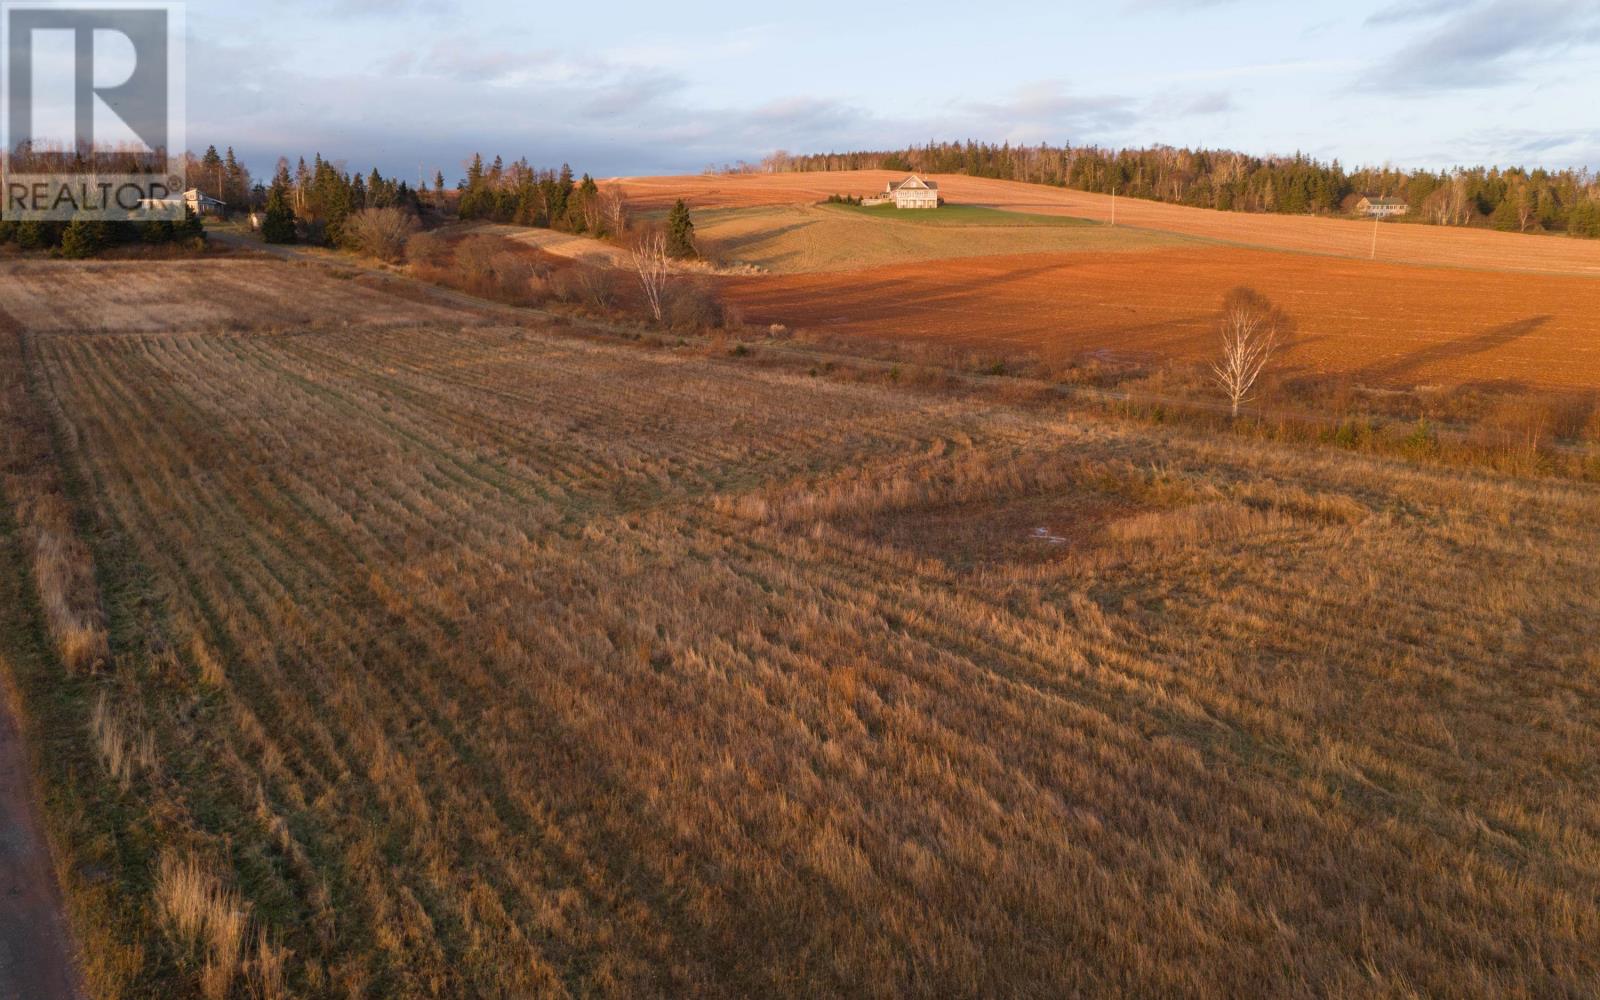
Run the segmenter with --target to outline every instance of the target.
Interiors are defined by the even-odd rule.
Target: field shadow
[[[767,241],[780,238],[816,225],[816,220],[807,220],[775,228],[762,230],[739,236],[720,237],[707,241],[715,252],[725,254]]]
[[[1389,361],[1367,366],[1356,373],[1359,378],[1375,381],[1397,380],[1412,375],[1430,365],[1455,361],[1490,351],[1529,336],[1550,322],[1554,317],[1548,313],[1493,327],[1471,336],[1426,346]]]

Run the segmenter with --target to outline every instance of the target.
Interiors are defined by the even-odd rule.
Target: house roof
[[[933,191],[938,189],[938,183],[926,181],[916,175],[912,175],[901,182],[890,182],[888,189],[891,193],[904,189],[917,190],[923,189]]]
[[[1403,207],[1407,204],[1403,199],[1392,198],[1367,197],[1363,199],[1367,204],[1377,207]]]

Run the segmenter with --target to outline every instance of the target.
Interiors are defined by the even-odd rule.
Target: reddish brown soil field
[[[1284,359],[1297,370],[1353,374],[1366,383],[1396,385],[1493,381],[1552,387],[1600,386],[1600,282],[1571,276],[1488,273],[1451,268],[1416,267],[1219,247],[1196,247],[1117,255],[1051,254],[971,258],[847,273],[730,278],[726,290],[749,320],[833,332],[946,339],[977,346],[1084,351],[1127,356],[1199,357],[1209,352],[1213,317],[1225,290],[1247,283],[1281,303],[1297,320],[1300,332]]]
[[[1406,224],[1388,224],[1378,227],[1377,259],[1381,261],[1600,276],[1600,241]],[[1222,212],[1124,198],[1117,200],[1117,223],[1257,247],[1365,259],[1372,255],[1373,225],[1353,220]],[[621,181],[629,198],[641,207],[663,207],[681,196],[693,207],[729,207],[816,202],[833,193],[858,194],[881,191],[886,182],[905,175],[886,171],[791,174],[630,178]],[[948,175],[933,175],[950,202],[998,207],[1011,210],[1110,220],[1111,197],[1030,184]]]

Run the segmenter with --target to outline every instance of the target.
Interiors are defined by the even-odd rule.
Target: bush
[[[573,265],[553,272],[549,279],[550,292],[559,302],[580,303],[596,309],[607,309],[616,305],[619,299],[617,276],[611,269],[602,264],[580,261]]]
[[[65,229],[62,235],[60,250],[62,256],[71,259],[86,259],[96,256],[105,246],[105,234],[101,223],[82,219],[74,219]]]
[[[473,236],[461,242],[456,248],[454,256],[454,272],[464,287],[473,293],[517,304],[528,304],[535,298],[533,286],[534,268],[530,261],[510,248],[504,240],[489,236]]]
[[[1552,434],[1552,412],[1549,400],[1530,395],[1514,394],[1500,398],[1476,425],[1473,435],[1474,443],[1491,454],[1497,467],[1515,474],[1528,475],[1537,471],[1542,449]]]
[[[10,220],[0,220],[0,245],[17,242],[18,223]]]
[[[409,241],[417,231],[418,225],[415,215],[404,208],[367,208],[348,218],[341,229],[341,239],[346,246],[368,256],[390,263],[396,263],[404,259]]]
[[[154,220],[144,224],[140,229],[139,237],[142,242],[153,245],[164,244],[173,241],[175,234],[175,226],[171,221],[159,220]]]
[[[39,250],[52,248],[60,243],[62,228],[59,223],[49,223],[33,221],[19,223],[17,235],[17,245],[24,250]]]
[[[413,234],[406,243],[405,252],[406,259],[412,263],[433,266],[444,266],[450,263],[452,251],[447,239],[437,233],[424,231]]]
[[[676,330],[720,329],[726,326],[726,316],[721,302],[713,290],[704,285],[696,283],[681,283],[669,291],[664,312],[664,320],[669,327]]]

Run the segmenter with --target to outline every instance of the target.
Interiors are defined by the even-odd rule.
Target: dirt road
[[[25,752],[8,697],[0,692],[0,998],[23,1000],[76,1000],[84,995],[78,985],[70,939],[61,910],[47,849],[32,798]],[[0,661],[0,672],[10,669]]]

